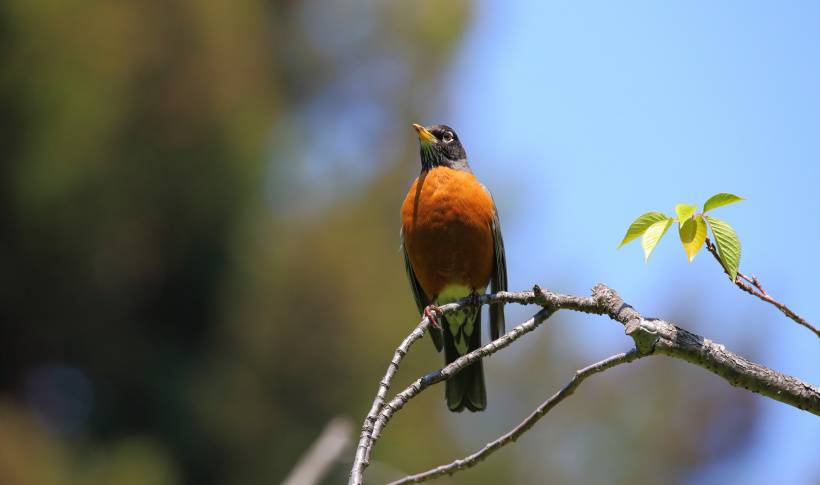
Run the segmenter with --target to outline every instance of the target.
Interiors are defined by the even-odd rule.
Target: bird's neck
[[[471,171],[467,162],[466,158],[451,160],[445,157],[439,152],[433,148],[429,148],[423,147],[421,151],[421,172],[425,173],[437,167],[445,167],[457,170],[461,170],[469,172]]]

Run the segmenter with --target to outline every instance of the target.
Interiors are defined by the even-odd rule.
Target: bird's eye
[[[447,131],[443,134],[442,138],[442,142],[443,141],[446,143],[452,142],[454,138],[452,132],[448,131]]]

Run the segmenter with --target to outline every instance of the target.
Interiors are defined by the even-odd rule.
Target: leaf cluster
[[[660,240],[674,222],[678,222],[678,230],[681,243],[690,263],[705,244],[708,230],[711,230],[721,263],[732,281],[736,278],[740,260],[741,248],[739,239],[733,228],[727,222],[705,214],[710,210],[742,200],[744,198],[728,193],[719,193],[709,198],[704,204],[702,213],[698,213],[695,205],[680,203],[675,206],[676,217],[669,216],[661,212],[648,212],[641,215],[631,224],[621,242],[619,248],[640,236],[646,262]]]

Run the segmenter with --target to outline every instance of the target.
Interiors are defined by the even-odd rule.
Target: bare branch
[[[432,385],[450,378],[473,362],[490,355],[508,346],[523,335],[535,329],[555,311],[550,308],[543,308],[531,318],[498,339],[463,356],[441,369],[426,375],[412,383],[389,402],[384,405],[376,420],[371,438],[372,442],[377,441],[391,417],[411,399]]]
[[[423,337],[431,322],[425,315],[415,329],[404,339],[396,350],[384,376],[380,382],[378,390],[369,412],[364,421],[351,474],[351,484],[353,476],[362,476],[364,470],[367,466],[370,455],[369,451],[372,446],[372,437],[374,424],[379,413],[384,405],[385,397],[401,361],[415,342]],[[439,310],[444,314],[454,311],[461,307],[466,302],[460,302],[440,306]]]
[[[744,291],[774,306],[790,319],[812,331],[818,337],[820,337],[820,328],[816,327],[806,320],[798,315],[785,305],[771,297],[763,288],[757,277],[753,276],[749,277],[738,271],[734,281],[735,285]],[[714,257],[723,269],[723,266],[714,243],[707,237],[705,241],[706,248]],[[728,274],[724,267],[724,273]]]
[[[351,474],[351,483],[353,483],[353,477],[362,477],[369,457],[369,450],[372,445],[371,437],[375,420],[383,406],[386,394],[389,389],[400,362],[407,353],[414,342],[422,338],[430,323],[428,317],[425,316],[415,329],[405,338],[396,350],[385,374],[379,384],[378,390],[369,412],[364,421]],[[442,312],[447,308],[443,307]],[[455,305],[446,305],[450,307]]]
[[[501,448],[515,441],[558,404],[566,398],[573,394],[576,388],[586,379],[591,376],[621,364],[629,363],[644,356],[635,349],[628,352],[617,354],[587,367],[576,371],[572,378],[567,384],[538,407],[531,414],[512,430],[484,446],[481,450],[466,457],[418,474],[407,476],[401,479],[390,483],[389,485],[396,485],[423,482],[447,474],[451,475],[457,471],[473,467],[490,455]]]
[[[750,361],[727,350],[722,346],[663,320],[645,318],[633,308],[625,303],[615,291],[600,283],[594,288],[592,297],[580,297],[544,291],[537,286],[531,292],[501,292],[491,295],[483,295],[478,300],[479,304],[499,302],[529,304],[537,304],[544,307],[530,319],[496,340],[417,380],[398,394],[389,403],[384,403],[384,398],[395,368],[411,344],[422,336],[429,324],[426,317],[397,350],[364,425],[349,483],[357,485],[362,483],[364,471],[375,444],[391,417],[411,399],[429,387],[451,377],[473,362],[493,354],[537,327],[557,310],[564,309],[594,314],[606,315],[625,326],[626,332],[633,340],[639,355],[663,354],[682,359],[708,370],[723,378],[732,385],[741,387],[820,416],[820,388]],[[472,303],[468,298],[442,308],[447,313]]]
[[[611,318],[624,324],[626,333],[632,337],[639,350],[650,353],[658,353],[682,359],[699,366],[723,378],[732,385],[740,387],[820,416],[820,388],[795,378],[752,362],[727,350],[724,346],[660,319],[646,319],[630,306],[626,304],[614,290],[600,284],[593,289],[594,297]]]

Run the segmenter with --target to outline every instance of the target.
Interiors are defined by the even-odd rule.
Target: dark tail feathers
[[[454,412],[461,412],[465,407],[471,411],[483,411],[486,407],[486,390],[485,386],[482,361],[478,360],[445,382],[445,391],[448,408]],[[444,337],[445,360],[448,365],[461,356],[456,349],[453,336],[450,331],[449,324],[445,319],[441,318]],[[473,327],[473,331],[468,343],[468,353],[481,346],[481,313],[477,312]]]

